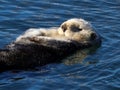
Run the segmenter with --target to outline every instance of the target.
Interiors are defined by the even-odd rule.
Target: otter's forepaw
[[[38,43],[40,42],[40,39],[36,37],[28,37],[29,40],[33,42]]]

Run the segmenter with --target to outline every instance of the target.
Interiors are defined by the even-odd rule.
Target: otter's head
[[[67,37],[67,38],[75,41],[84,43],[89,42],[94,42],[98,40],[99,38],[100,40],[100,36],[93,30],[93,28],[90,23],[82,19],[73,18],[73,19],[68,20],[62,23],[59,29],[58,28],[58,32],[59,34],[64,36]]]

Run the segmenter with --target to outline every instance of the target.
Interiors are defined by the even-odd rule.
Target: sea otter
[[[0,50],[0,66],[1,70],[18,69],[25,69],[32,68],[38,66],[42,66],[49,63],[59,62],[66,57],[72,54],[78,50],[85,48],[91,47],[93,46],[100,45],[101,41],[100,37],[93,29],[92,25],[87,21],[83,19],[79,18],[74,18],[64,22],[59,26],[61,27],[45,28],[35,29],[31,29],[27,30],[24,34],[20,35],[15,41],[8,45],[3,49]]]

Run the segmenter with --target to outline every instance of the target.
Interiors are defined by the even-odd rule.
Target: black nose
[[[95,40],[97,37],[96,33],[92,33],[90,38],[91,40]]]

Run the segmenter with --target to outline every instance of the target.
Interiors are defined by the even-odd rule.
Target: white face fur
[[[55,39],[57,40],[58,38],[62,40],[63,39],[74,40],[80,42],[84,42],[92,40],[90,39],[94,40],[96,38],[97,34],[94,32],[92,27],[90,23],[82,19],[74,18],[72,19],[70,19],[62,23],[60,27],[58,28],[50,29],[52,28],[47,29],[43,28],[37,29],[31,29],[27,30],[24,34],[19,36],[16,40],[15,42],[26,42],[26,40],[29,41],[28,37],[33,38],[31,37],[39,38],[39,36],[43,36],[42,38],[46,37],[50,37],[51,39]],[[45,35],[44,36],[41,34],[45,33]]]
[[[69,38],[70,39],[80,41],[88,41],[92,38],[90,37],[93,37],[94,40],[94,37],[97,37],[95,36],[95,31],[93,31],[93,29],[90,23],[82,19],[73,18],[73,19],[68,20],[62,23],[59,29],[58,30],[59,34]],[[94,33],[94,35],[92,35],[93,33]]]

